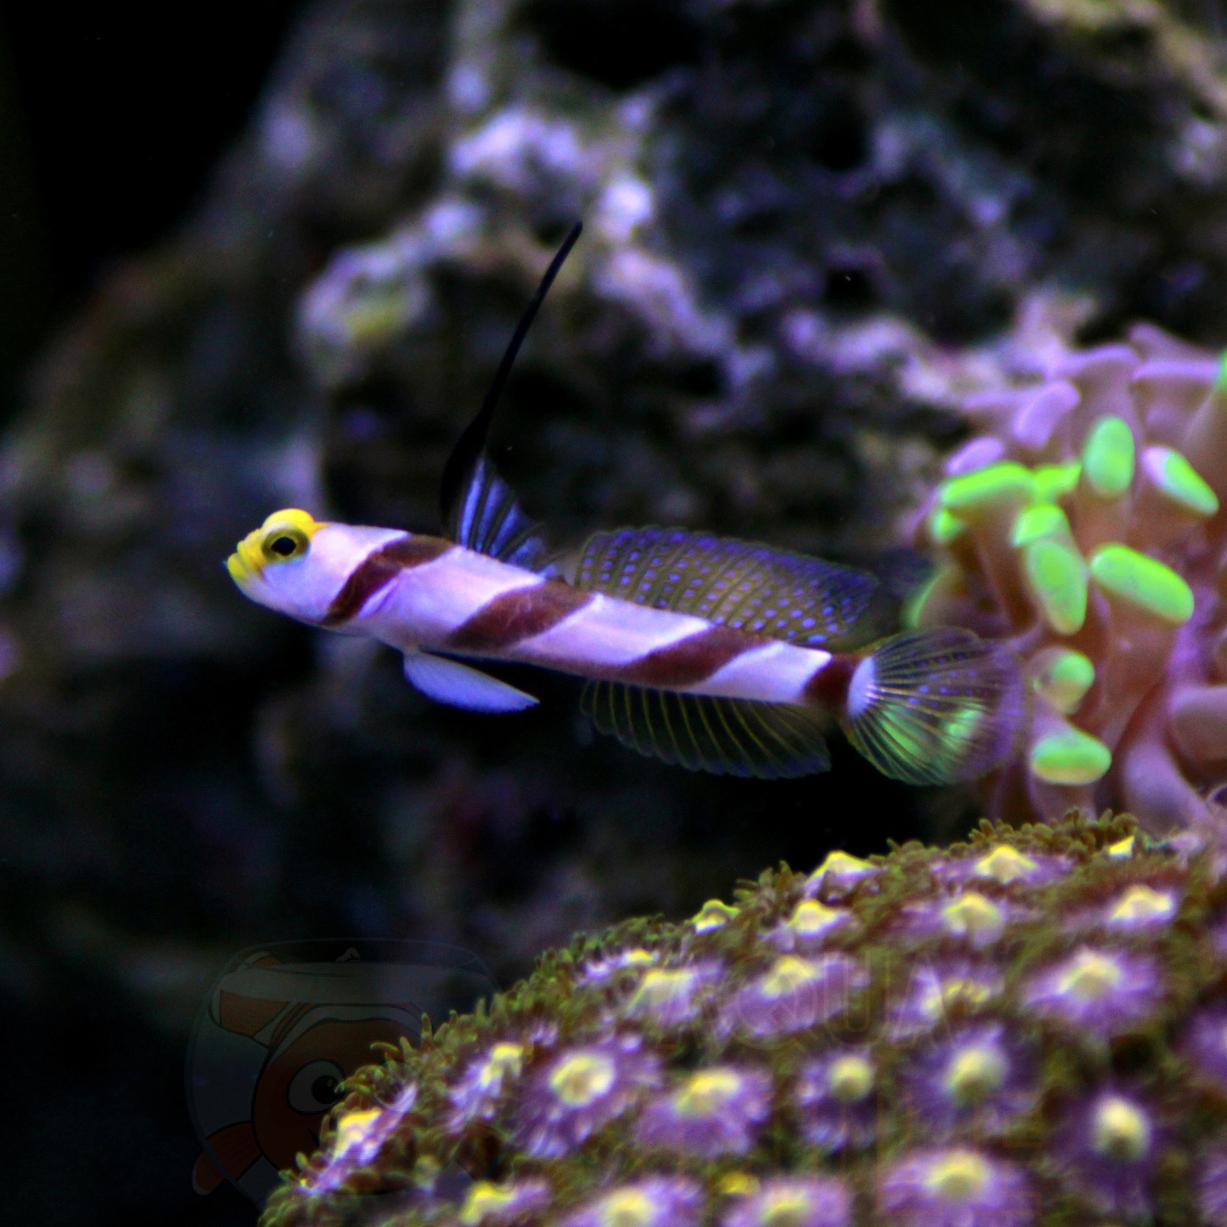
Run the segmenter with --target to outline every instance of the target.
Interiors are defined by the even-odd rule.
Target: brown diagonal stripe
[[[483,652],[507,648],[522,640],[541,634],[591,602],[593,594],[556,581],[547,581],[535,586],[518,589],[492,599],[473,614],[450,635],[445,646],[458,651]]]
[[[617,680],[641,686],[665,688],[676,688],[694,684],[704,680],[744,652],[761,646],[767,641],[730,627],[717,625],[649,653],[617,671]]]
[[[805,697],[819,704],[827,710],[842,714],[846,706],[848,689],[853,673],[863,657],[855,654],[835,654],[829,661],[815,669],[803,687]]]
[[[338,627],[359,613],[369,600],[403,571],[429,562],[454,548],[454,544],[441,538],[406,533],[373,551],[351,573],[333,599],[321,624],[326,627]]]

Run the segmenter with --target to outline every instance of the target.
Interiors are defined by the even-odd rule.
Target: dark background
[[[41,5],[8,4],[0,12],[0,149],[5,171],[1,184],[5,294],[2,306],[3,401],[8,415],[20,393],[20,374],[51,328],[80,303],[118,257],[138,252],[169,233],[201,199],[219,153],[240,134],[293,17],[305,7],[300,0],[258,0],[227,17],[224,5],[208,20],[187,20],[181,12],[121,5],[105,13],[64,14]]]
[[[578,213],[589,226],[509,385],[497,455],[526,501],[564,539],[623,523],[678,522],[855,560],[900,542],[898,522],[966,431],[956,405],[967,390],[1026,372],[1034,343],[1108,338],[1140,316],[1207,344],[1227,337],[1227,115],[1218,5],[1174,3],[1137,18],[1027,3],[707,3],[702,0],[490,0],[506,31],[488,48],[471,20],[480,4],[361,0],[351,3],[226,5],[198,15],[63,12],[8,4],[0,15],[0,207],[5,295],[0,306],[0,662],[0,974],[15,1063],[31,1084],[9,1107],[7,1217],[41,1223],[251,1223],[255,1211],[230,1189],[196,1198],[182,1066],[194,1013],[233,953],[257,943],[340,936],[449,941],[476,952],[506,985],[573,930],[648,911],[684,915],[780,858],[807,869],[835,845],[863,855],[893,839],[949,837],[978,816],[974,797],[883,781],[837,738],[831,775],[776,785],[690,776],[591,738],[568,680],[509,674],[543,699],[540,708],[502,722],[430,705],[403,685],[394,653],[363,655],[240,600],[219,568],[232,543],[276,507],[308,500],[342,518],[431,530],[439,470],[560,234]],[[345,261],[372,259],[427,304],[369,340],[348,331],[351,304],[381,306],[378,274],[347,280]],[[654,194],[654,215],[629,237],[602,220],[599,188],[622,168],[619,139]],[[315,135],[320,159],[287,169],[256,137],[275,103]],[[505,162],[457,170],[457,150],[500,114],[521,126]],[[470,114],[446,101],[450,70],[488,62],[488,99]],[[426,238],[431,211],[458,200],[478,211],[477,233]],[[583,156],[569,161],[546,139],[533,155],[524,113],[578,133]],[[647,257],[679,282],[613,284],[616,257]]]
[[[0,259],[5,294],[0,298],[0,411],[9,422],[28,394],[28,366],[56,328],[83,304],[118,261],[167,236],[200,201],[220,152],[239,134],[300,4],[260,0],[189,19],[184,9],[121,5],[69,14],[42,4],[0,6]],[[189,1175],[197,1150],[182,1091],[186,1034],[152,1042],[144,1006],[117,987],[103,955],[80,933],[73,954],[48,950],[49,909],[25,896],[29,910],[9,914],[33,958],[6,958],[8,1047],[28,1075],[62,1061],[68,1068],[20,1119],[8,1118],[7,1217],[45,1223],[166,1222],[217,1224],[254,1222],[252,1205],[226,1186],[208,1199],[192,1194]],[[202,1000],[210,984],[207,976],[197,979]]]

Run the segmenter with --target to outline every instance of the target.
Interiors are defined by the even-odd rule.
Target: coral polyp
[[[990,809],[1000,817],[1060,813],[1068,806],[1128,808],[1150,827],[1222,825],[1227,777],[1227,512],[1227,367],[1218,355],[1185,345],[1150,325],[1137,325],[1124,342],[1067,354],[1034,383],[971,398],[964,407],[977,433],[947,461],[945,476],[919,521],[918,542],[941,560],[934,576],[913,602],[911,616],[918,625],[960,624],[1009,641],[1026,666],[1034,695],[1020,756],[989,779]]]
[[[712,1224],[722,1227],[868,1227],[886,1222],[931,1227],[1071,1227],[1104,1222],[1227,1227],[1227,989],[1222,973],[1227,886],[1216,850],[1179,851],[1140,832],[1131,819],[1070,817],[1019,829],[983,823],[968,842],[943,850],[909,844],[867,861],[836,853],[808,877],[781,866],[684,922],[631,921],[543,956],[533,975],[471,1015],[452,1018],[353,1076],[323,1129],[320,1149],[271,1198],[263,1227],[442,1227],[641,1227]],[[805,933],[804,952],[780,951]]]

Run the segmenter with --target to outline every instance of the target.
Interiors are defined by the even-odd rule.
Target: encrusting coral
[[[1034,691],[1033,710],[1020,758],[990,781],[992,813],[1011,816],[1061,813],[1069,806],[1126,808],[1160,831],[1175,822],[1209,831],[1222,824],[1227,768],[1227,512],[1227,368],[1217,355],[1193,348],[1148,325],[1137,325],[1124,342],[1067,354],[1043,378],[1024,386],[974,397],[965,406],[979,433],[946,462],[947,477],[934,494],[918,531],[922,546],[937,553],[941,564],[911,611],[918,625],[956,623],[1009,639],[1026,664]]]
[[[638,919],[544,956],[533,975],[473,1015],[456,1017],[354,1076],[323,1130],[320,1150],[271,1197],[262,1225],[558,1224],[567,1227],[687,1227],[838,1227],[887,1222],[907,1227],[1017,1227],[1130,1220],[1156,1224],[1227,1224],[1227,882],[1208,851],[1185,855],[1136,831],[1131,819],[1071,817],[1014,830],[984,823],[967,843],[941,850],[910,844],[868,861],[833,852],[813,874],[769,870],[728,903],[712,900],[682,924]]]

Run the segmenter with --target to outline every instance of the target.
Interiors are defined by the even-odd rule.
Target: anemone
[[[1126,342],[1065,354],[1045,375],[1019,387],[978,395],[965,402],[974,437],[947,461],[946,474],[917,519],[916,541],[939,559],[935,573],[913,602],[909,616],[918,626],[958,624],[1007,640],[1025,663],[1033,700],[1017,758],[989,778],[986,791],[991,813],[1014,817],[1061,813],[1069,806],[1127,808],[1155,830],[1170,824],[1221,827],[1227,786],[1227,527],[1227,369],[1218,355],[1193,348],[1144,323],[1131,329]]]

